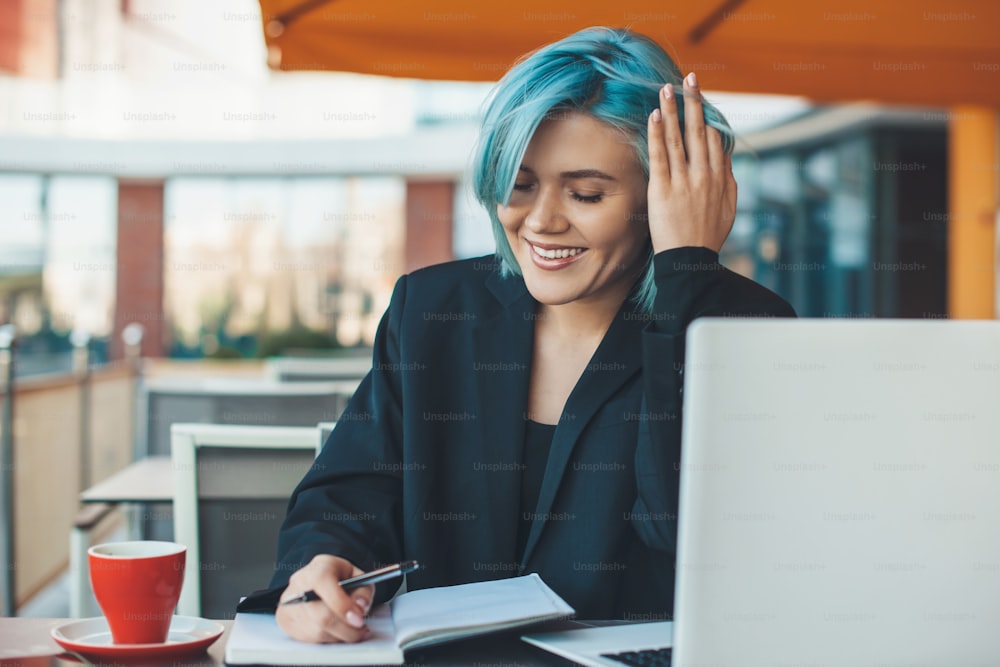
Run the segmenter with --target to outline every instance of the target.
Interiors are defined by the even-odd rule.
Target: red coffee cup
[[[186,547],[178,543],[153,541],[134,541],[97,545],[87,550],[91,585],[98,603],[108,623],[114,644],[153,644],[165,642],[182,587],[185,563]]]

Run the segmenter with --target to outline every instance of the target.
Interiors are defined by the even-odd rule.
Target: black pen
[[[373,584],[407,574],[420,569],[419,562],[412,560],[387,566],[344,580],[340,582],[341,588],[348,591],[364,585]],[[319,596],[313,591],[309,590],[295,597],[288,599],[280,604],[284,605],[303,603],[319,600]]]

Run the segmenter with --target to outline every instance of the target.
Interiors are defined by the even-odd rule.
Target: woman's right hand
[[[281,597],[281,603],[311,590],[320,597],[317,601],[288,605],[279,604],[276,611],[276,619],[279,626],[287,635],[296,640],[315,643],[358,642],[370,637],[370,631],[365,624],[364,618],[371,606],[375,586],[368,585],[344,592],[338,582],[364,573],[345,558],[323,554],[316,556],[306,565],[290,576],[288,586]]]

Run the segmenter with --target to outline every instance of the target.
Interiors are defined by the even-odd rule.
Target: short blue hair
[[[482,128],[473,163],[473,189],[477,199],[486,209],[491,219],[502,275],[521,274],[520,269],[498,217],[497,206],[508,202],[527,146],[539,124],[554,112],[578,112],[586,114],[619,130],[631,139],[643,171],[648,180],[647,119],[652,110],[659,107],[659,92],[666,83],[672,83],[677,91],[682,91],[682,74],[666,52],[652,39],[625,29],[590,27],[531,53],[509,70],[492,91],[486,103]],[[721,132],[725,154],[731,154],[734,142],[732,129],[722,115],[712,104],[702,101],[705,123]],[[633,297],[641,309],[650,312],[655,292],[650,244],[645,272]],[[683,104],[678,104],[679,117],[683,125]]]

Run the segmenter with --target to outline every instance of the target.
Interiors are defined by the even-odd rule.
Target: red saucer
[[[216,622],[195,617],[173,616],[167,640],[156,644],[113,644],[110,630],[104,617],[74,620],[51,629],[51,636],[60,646],[89,660],[109,659],[142,662],[162,662],[182,659],[205,651],[224,631],[224,627]]]

